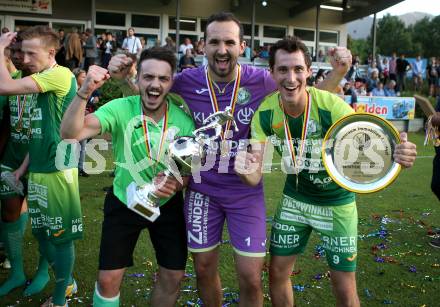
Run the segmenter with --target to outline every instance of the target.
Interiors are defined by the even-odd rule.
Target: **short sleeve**
[[[49,92],[55,92],[56,95],[60,97],[64,96],[68,93],[72,86],[72,83],[76,88],[76,82],[72,82],[74,78],[70,70],[61,66],[57,66],[41,73],[37,73],[30,76],[36,83],[42,93]]]
[[[334,122],[345,116],[349,114],[354,113],[354,111],[349,104],[344,101],[340,98],[334,95],[332,95],[334,100],[333,105],[331,110],[332,118],[332,122]]]
[[[107,103],[101,107],[95,112],[93,113],[98,119],[100,123],[101,127],[101,133],[111,132],[114,131],[115,127],[117,124],[117,119],[116,114],[118,114],[118,112],[123,112],[123,110],[119,110],[119,104],[120,106],[119,100],[114,100]]]
[[[251,124],[251,143],[262,143],[266,142],[267,136],[263,129],[261,121],[260,116],[261,113],[257,111],[253,117]]]

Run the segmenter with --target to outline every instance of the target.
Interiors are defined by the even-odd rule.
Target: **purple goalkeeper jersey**
[[[239,148],[247,145],[246,141],[238,142],[250,139],[250,124],[254,113],[266,96],[276,90],[276,86],[267,70],[241,64],[242,69],[238,94],[234,115],[239,131],[233,131],[233,135],[228,141],[231,150],[229,155],[225,157],[220,155],[220,150],[215,148],[209,153],[205,167],[200,173],[200,177],[193,175],[189,187],[193,190],[199,191],[208,195],[218,195],[228,189],[232,189],[237,192],[255,193],[257,189],[262,191],[262,184],[254,188],[244,185],[234,171],[234,162],[236,153]],[[214,112],[209,93],[205,75],[205,66],[194,69],[188,69],[177,75],[171,92],[178,94],[184,99],[191,111],[197,128],[201,127],[204,119]],[[220,90],[214,89],[220,111],[229,106],[235,83],[217,83]]]

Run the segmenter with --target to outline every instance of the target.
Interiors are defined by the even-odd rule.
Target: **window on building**
[[[142,15],[132,14],[131,24],[133,27],[152,28],[159,29],[160,27],[160,16],[144,15]]]
[[[206,27],[207,21],[206,19],[201,19],[201,31],[204,32]]]
[[[243,25],[244,35],[247,36],[251,36],[252,34],[252,25],[250,24],[241,24]],[[254,30],[255,32],[254,33],[256,37],[258,34],[258,25],[254,25]]]
[[[319,41],[325,43],[331,43],[338,44],[338,34],[334,32],[328,32],[320,31],[319,37]]]
[[[294,36],[296,36],[300,38],[301,40],[306,41],[314,41],[315,39],[314,37],[315,31],[311,30],[298,29],[294,29]]]
[[[187,31],[196,31],[196,28],[197,20],[193,18],[180,17],[180,30]],[[169,29],[171,29],[175,30],[176,28],[176,17],[169,17]]]
[[[263,31],[263,36],[266,37],[275,38],[279,38],[281,39],[285,37],[286,35],[286,28],[282,27],[268,26],[264,26]]]
[[[49,26],[49,22],[44,21],[26,20],[15,20],[15,31],[22,31],[34,26],[42,25]]]
[[[97,24],[115,26],[124,26],[125,28],[125,19],[126,15],[121,13],[103,12],[96,12],[96,22]]]

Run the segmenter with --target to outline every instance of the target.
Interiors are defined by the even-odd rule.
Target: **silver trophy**
[[[230,108],[229,107],[222,111],[216,112],[207,117],[203,122],[203,126],[193,131],[193,136],[186,136],[177,138],[171,142],[166,153],[167,158],[175,162],[174,169],[169,164],[164,172],[165,176],[171,176],[175,177],[191,175],[192,171],[197,171],[205,160],[207,150],[220,136],[222,132],[222,126],[230,120],[236,131],[239,131]],[[159,206],[160,202],[160,198],[155,195],[156,188],[153,183],[146,184],[142,186],[138,186],[134,181],[127,188],[127,207],[152,222],[156,220],[160,214]],[[206,131],[214,130],[214,135],[210,136]]]

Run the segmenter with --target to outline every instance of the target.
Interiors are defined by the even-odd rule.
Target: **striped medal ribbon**
[[[168,104],[167,104],[165,113],[163,119],[163,124],[158,148],[157,152],[156,157],[153,157],[153,153],[152,149],[150,132],[149,132],[147,120],[148,116],[144,115],[142,108],[142,103],[141,108],[142,121],[145,143],[146,147],[147,155],[150,160],[155,161],[153,172],[156,175],[157,166],[160,160],[162,153],[163,146],[166,138],[168,122]]]
[[[293,144],[291,132],[288,123],[288,119],[280,96],[279,96],[279,103],[283,113],[283,121],[286,140],[290,156],[291,157],[296,175],[296,189],[298,192],[298,187],[300,167],[299,164],[303,159],[305,145],[305,141],[307,136],[308,124],[310,116],[311,106],[310,97],[307,92],[307,97],[302,127],[301,137],[300,144],[298,144],[297,149],[299,146],[299,152],[297,156],[295,153],[295,148]]]
[[[205,69],[205,73],[206,81],[211,103],[213,112],[219,112],[219,106],[217,101],[217,97],[213,86],[213,82],[208,71],[208,67],[206,64]],[[231,97],[229,106],[234,117],[235,108],[237,100],[239,88],[240,88],[241,70],[241,65],[237,64],[238,69],[237,70],[237,74],[234,83],[233,91]],[[233,121],[228,120],[226,124],[225,130],[222,129],[221,134],[221,141],[220,145],[221,149],[221,156],[228,156],[230,150],[228,142],[226,139],[229,136],[227,135]]]

